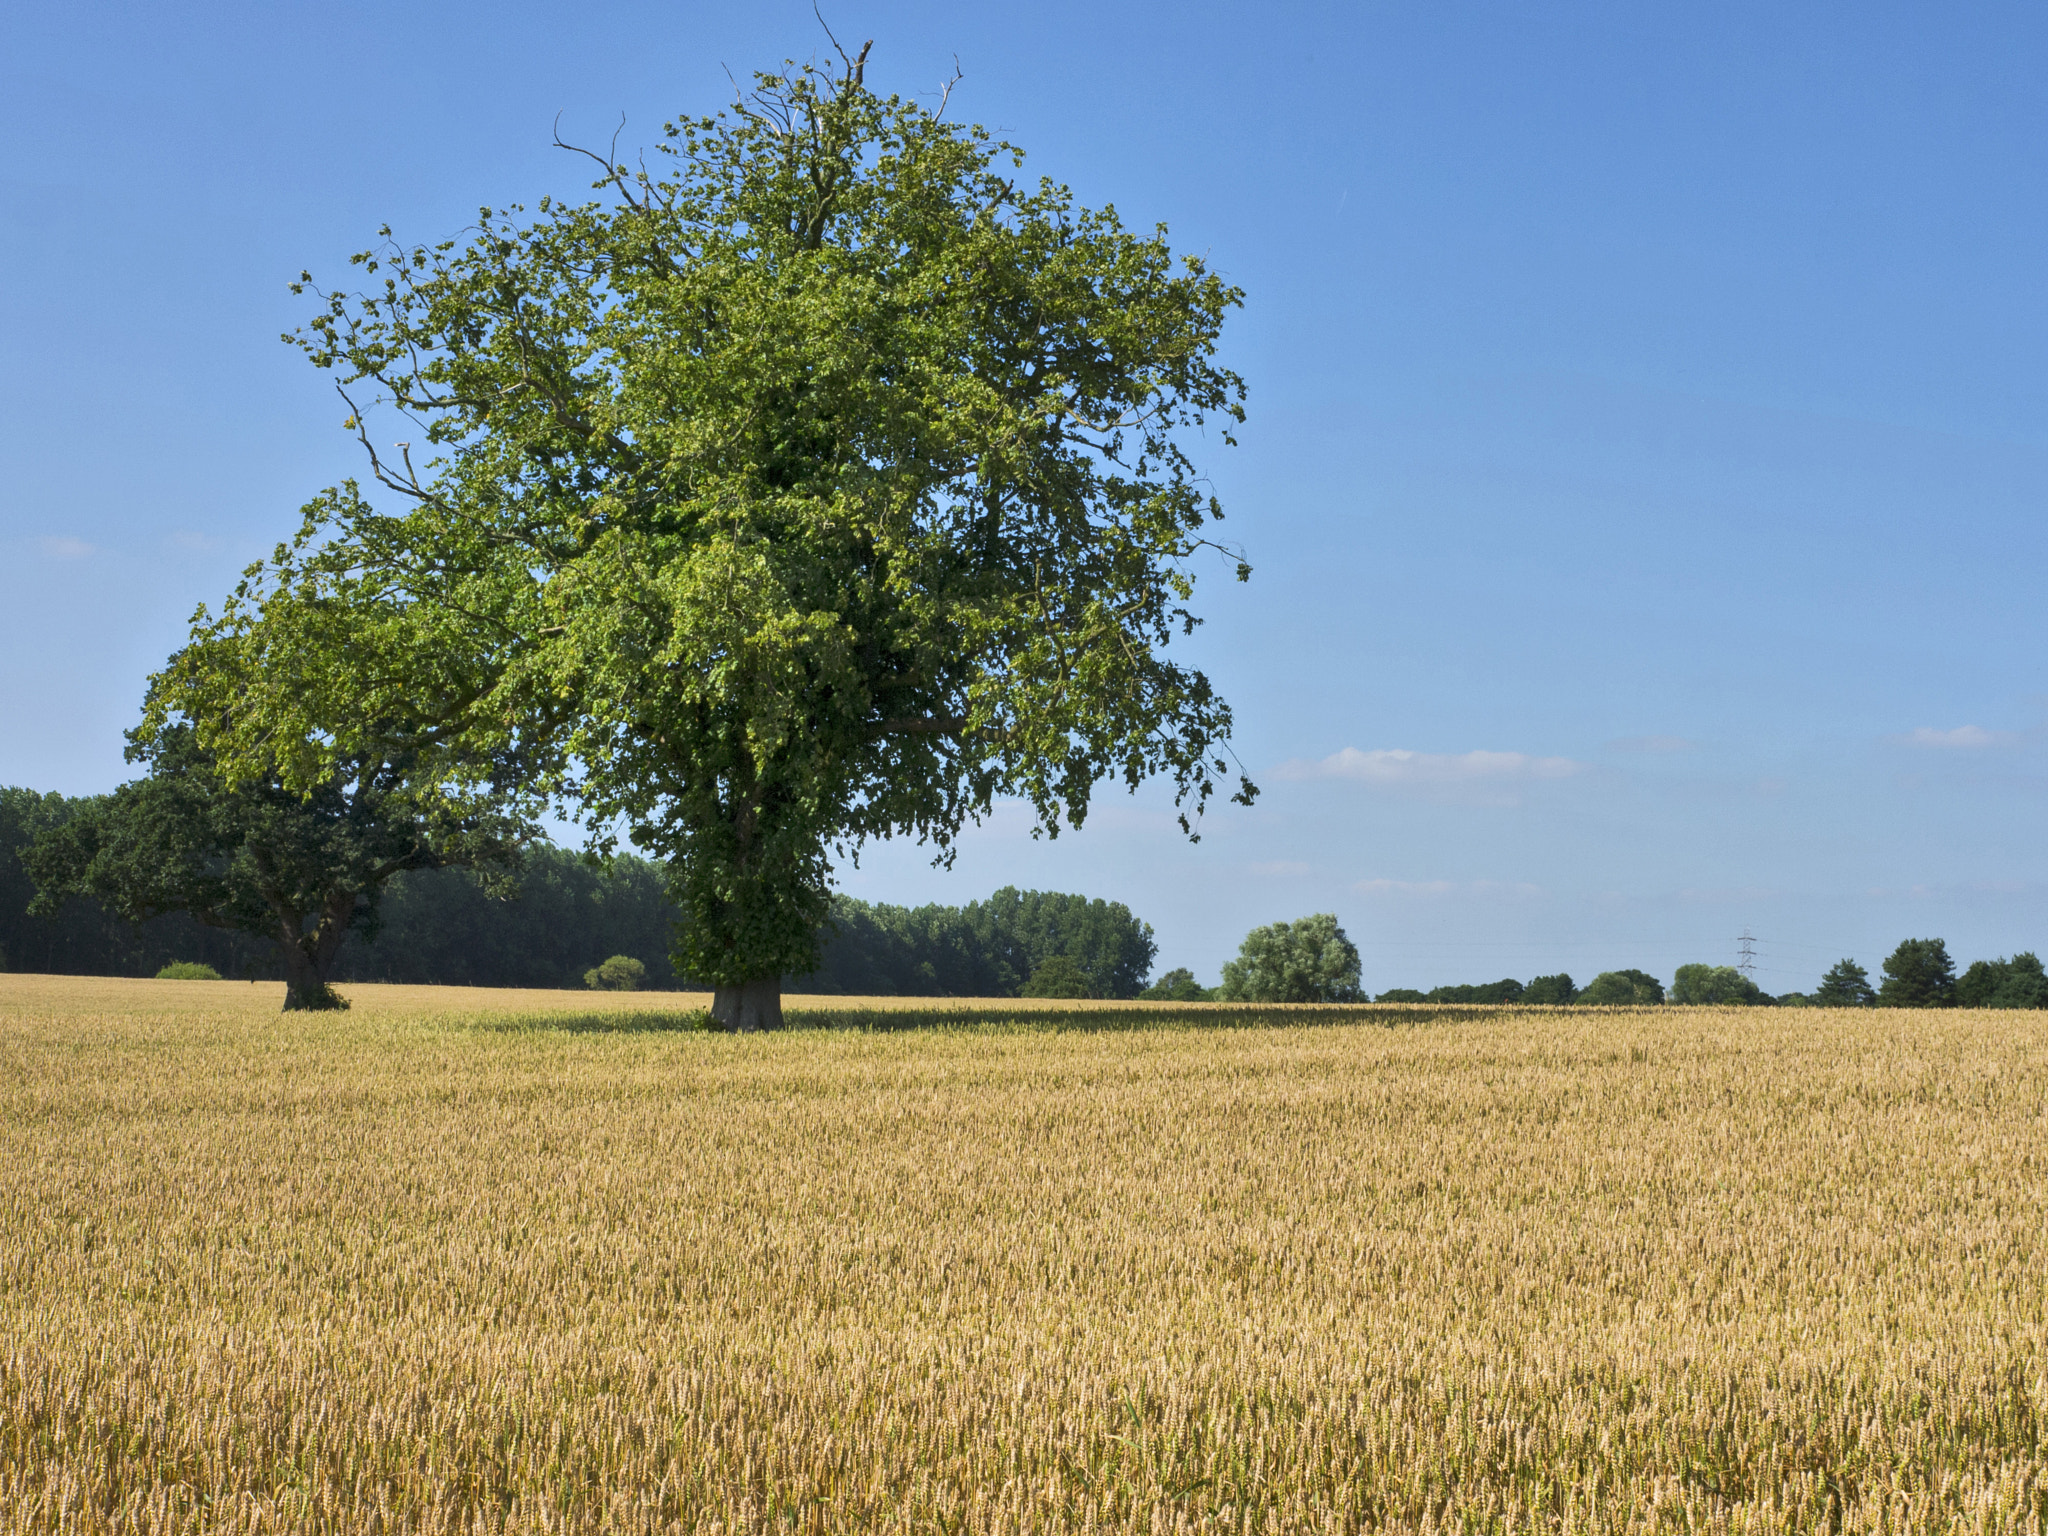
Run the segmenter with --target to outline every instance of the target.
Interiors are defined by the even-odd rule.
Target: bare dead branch
[[[611,141],[609,156],[599,156],[592,150],[564,141],[559,135],[559,121],[562,114],[558,112],[552,132],[553,146],[589,158],[603,167],[607,173],[601,184],[612,184],[635,210],[644,212],[642,205],[632,194],[616,161],[616,144],[626,122],[624,113]]]
[[[941,99],[933,115],[935,119],[943,119],[954,87],[964,78],[964,71],[961,67],[957,54],[954,54],[955,71],[952,77],[943,83],[941,94]]]

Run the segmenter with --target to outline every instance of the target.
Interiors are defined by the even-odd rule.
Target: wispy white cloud
[[[1474,751],[1461,754],[1432,754],[1403,749],[1362,750],[1348,746],[1331,756],[1313,761],[1296,759],[1279,765],[1275,776],[1284,780],[1341,779],[1385,786],[1448,787],[1493,785],[1568,777],[1581,771],[1584,765],[1564,757],[1540,757],[1518,752]]]
[[[1444,880],[1406,881],[1382,878],[1357,881],[1352,888],[1362,895],[1416,898],[1440,898],[1458,896],[1490,898],[1528,899],[1546,895],[1545,888],[1532,883],[1487,880],[1459,881]]]
[[[1942,750],[1972,750],[1998,745],[2010,739],[2010,733],[1989,731],[1973,724],[1946,730],[1924,727],[1889,738],[1893,742],[1909,746]]]
[[[74,537],[64,536],[46,536],[39,540],[40,547],[45,554],[54,558],[69,560],[84,559],[95,553],[95,547],[88,542]]]
[[[1612,750],[1637,753],[1660,754],[1671,754],[1695,749],[1699,744],[1689,738],[1673,735],[1645,735],[1617,738],[1605,744]]]

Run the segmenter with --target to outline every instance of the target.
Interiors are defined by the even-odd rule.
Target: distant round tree
[[[1201,986],[1188,968],[1176,968],[1166,972],[1154,983],[1138,994],[1140,998],[1146,1000],[1176,1002],[1198,1002],[1212,1000],[1211,990]]]
[[[1230,1001],[1313,1003],[1355,1002],[1361,1000],[1359,954],[1333,914],[1324,913],[1255,929],[1244,939],[1239,955],[1223,967],[1220,997]]]
[[[615,955],[603,961],[600,965],[585,972],[584,979],[587,986],[595,990],[632,991],[641,989],[645,985],[646,967],[639,959],[623,955]]]
[[[1665,1000],[1664,988],[1658,979],[1642,971],[1631,968],[1615,971],[1603,972],[1594,978],[1576,999],[1579,1004],[1597,1006],[1638,1006],[1661,1005]]]
[[[1881,1006],[1918,1008],[1951,1006],[1954,1002],[1955,984],[1954,967],[1943,939],[1905,939],[1883,964],[1884,980],[1878,990],[1877,1001]]]
[[[1772,1000],[1753,981],[1731,965],[1715,967],[1702,964],[1689,964],[1677,968],[1670,999],[1674,1004],[1697,1006],[1749,1006],[1768,1005]]]
[[[1046,958],[1035,969],[1023,987],[1022,995],[1029,998],[1070,999],[1088,998],[1093,995],[1090,979],[1074,960],[1065,955],[1056,954]]]
[[[1573,1004],[1579,994],[1569,973],[1533,977],[1523,991],[1521,1001],[1526,1004],[1559,1006]]]

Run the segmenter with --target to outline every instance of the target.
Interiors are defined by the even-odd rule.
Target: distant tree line
[[[959,907],[932,905],[910,908],[835,897],[818,971],[790,982],[798,990],[851,995],[955,996],[1127,999],[1139,995],[1157,952],[1153,931],[1123,904],[1080,896],[1003,887],[986,900]]]
[[[677,914],[655,863],[623,853],[602,864],[543,842],[527,844],[512,868],[486,872],[454,867],[403,869],[382,883],[369,918],[348,928],[326,974],[335,981],[526,987],[683,987],[671,958]],[[838,897],[832,907],[818,971],[790,981],[798,989],[845,994],[1130,998],[1143,986],[1156,952],[1152,930],[1121,904],[1080,896],[1006,888],[964,907],[897,907]],[[0,787],[0,970],[149,977],[173,965],[205,966],[225,977],[276,980],[285,974],[281,947],[256,930],[211,925],[182,910],[128,921],[93,894],[69,894],[32,913],[38,887],[21,855],[34,842],[77,856],[102,855],[109,796],[71,797]],[[219,856],[192,861],[218,866]]]
[[[306,807],[261,786],[223,794],[176,736],[152,744],[152,775],[111,795],[75,798],[0,786],[0,970],[146,977],[164,972],[289,981],[290,944],[269,933],[235,840],[260,848],[271,876],[303,844],[322,879],[353,860],[346,911],[326,927],[334,948],[321,975],[339,981],[554,988],[683,988],[672,959],[678,914],[657,865],[625,853],[602,862],[536,840],[516,845],[497,825],[420,827],[413,812],[378,800],[374,783],[353,801]],[[787,980],[794,989],[836,994],[1339,1003],[1366,1001],[1358,952],[1332,913],[1254,928],[1211,989],[1180,967],[1145,985],[1157,950],[1153,930],[1118,902],[1007,887],[968,905],[905,907],[834,897],[820,941],[818,969]],[[2048,1008],[2048,973],[2033,952],[1974,962],[1959,974],[1942,939],[1908,939],[1884,963],[1878,985],[1852,958],[1836,963],[1812,992],[1771,996],[1734,966],[1680,965],[1670,988],[1636,968],[1601,972],[1581,989],[1568,973],[1378,993],[1375,1002],[1613,1006],[1680,1005]],[[319,915],[293,913],[289,924],[314,938]]]
[[[489,878],[463,867],[401,870],[384,883],[370,923],[350,927],[332,960],[331,980],[523,987],[582,987],[586,971],[621,953],[643,961],[646,986],[668,990],[680,985],[669,958],[673,912],[655,865],[627,854],[600,865],[568,851],[542,842],[525,847],[514,875]],[[282,981],[286,963],[278,945],[256,931],[211,925],[180,909],[139,921],[124,920],[92,894],[65,895],[47,915],[30,912],[38,887],[20,855],[39,835],[87,826],[107,797],[68,797],[0,786],[0,970],[147,977],[174,963],[206,964],[225,977]]]
[[[1377,1002],[1615,1006],[1640,1006],[1665,1003],[1667,995],[1661,981],[1645,972],[1633,968],[1599,973],[1582,989],[1567,972],[1538,976],[1526,983],[1510,978],[1488,983],[1442,986],[1426,991],[1396,988],[1377,994]]]
[[[1946,1007],[2025,1009],[2048,1008],[2048,975],[2039,956],[2025,951],[2006,958],[1973,961],[1959,976],[1942,938],[1904,940],[1882,964],[1882,981],[1873,989],[1866,971],[1850,958],[1833,966],[1813,994],[1795,995],[1778,1001],[1825,1006]]]
[[[1959,1007],[2048,1008],[2048,976],[2040,959],[2029,951],[1996,960],[1978,960],[1959,975],[1942,939],[1908,939],[1883,963],[1881,983],[1873,987],[1867,971],[1852,959],[1843,959],[1829,970],[1813,992],[1772,996],[1736,967],[1689,964],[1678,967],[1668,994],[1659,980],[1637,969],[1603,972],[1581,990],[1567,973],[1538,977],[1525,984],[1511,978],[1489,983],[1437,987],[1428,991],[1395,988],[1378,994],[1375,1001],[1413,1003],[1636,1005],[1669,1003],[1684,1006]]]

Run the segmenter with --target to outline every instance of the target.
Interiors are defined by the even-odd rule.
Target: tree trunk
[[[282,1011],[348,1009],[349,1003],[332,990],[328,977],[354,911],[357,896],[352,892],[330,894],[318,928],[312,934],[299,936],[297,921],[286,924],[280,938],[286,974],[286,993]]]
[[[720,987],[715,990],[711,1013],[713,1019],[729,1029],[744,1032],[781,1028],[784,1022],[781,1005],[781,977],[771,976],[750,981],[736,987]]]
[[[323,970],[300,944],[282,946],[286,975],[286,992],[282,1011],[344,1009],[349,1005],[330,986]]]

